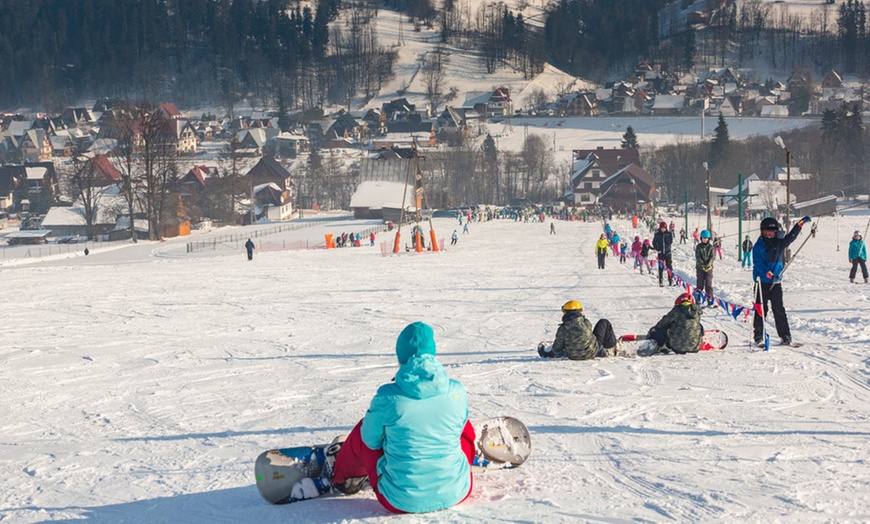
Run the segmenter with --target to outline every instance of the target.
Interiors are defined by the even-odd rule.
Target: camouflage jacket
[[[665,329],[668,337],[668,346],[676,353],[693,353],[699,351],[703,334],[700,321],[702,310],[697,304],[677,305],[654,326],[655,330]]]
[[[563,315],[562,322],[559,326],[553,346],[554,353],[560,357],[565,356],[573,360],[586,360],[594,358],[598,352],[600,344],[593,334],[593,326],[582,314],[575,312],[570,312]]]
[[[711,243],[707,242],[707,243],[702,242],[697,245],[695,250],[696,258],[696,268],[705,271],[712,271],[715,254],[715,248]]]

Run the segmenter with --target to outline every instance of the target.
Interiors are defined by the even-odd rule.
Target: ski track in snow
[[[23,263],[0,264],[0,279],[13,303],[0,326],[0,521],[84,520],[88,522],[750,522],[769,521],[858,522],[870,520],[870,476],[867,409],[870,399],[870,286],[848,284],[845,248],[854,229],[863,229],[867,215],[841,216],[838,253],[834,220],[825,218],[785,276],[785,302],[795,340],[806,343],[800,348],[780,347],[769,319],[774,345],[769,353],[749,346],[750,326],[717,310],[705,310],[704,327],[726,330],[730,344],[724,351],[575,362],[538,359],[536,343],[554,338],[562,302],[580,300],[589,319],[610,318],[617,333],[643,333],[669,309],[677,293],[608,256],[606,270],[597,271],[592,249],[601,223],[556,222],[557,235],[549,235],[549,224],[504,222],[476,223],[446,253],[381,257],[375,248],[256,253],[249,263],[241,250],[185,254],[184,239],[93,251],[87,258],[73,255]],[[468,389],[472,419],[504,414],[526,421],[533,435],[533,456],[523,467],[479,474],[470,501],[446,511],[423,515],[388,516],[369,492],[271,507],[257,495],[252,462],[264,449],[326,442],[350,430],[366,410],[376,388],[394,375],[394,339],[408,321],[428,321],[435,330],[440,362]],[[751,303],[751,275],[736,261],[736,221],[715,218],[725,238],[726,260],[716,260],[714,288],[718,296],[743,306]],[[678,275],[694,284],[692,243],[674,248]],[[274,235],[276,241],[318,237],[322,232],[303,229]],[[368,227],[350,220],[318,227],[330,232]],[[455,220],[435,219],[441,237],[456,229]],[[618,233],[634,235],[627,220],[613,221]],[[690,231],[706,218],[692,215]]]

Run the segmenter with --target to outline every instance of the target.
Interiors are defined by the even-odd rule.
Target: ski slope
[[[556,222],[556,235],[549,235],[549,224],[497,221],[473,224],[446,253],[381,256],[378,247],[258,252],[249,263],[240,242],[188,255],[183,238],[25,261],[0,259],[0,280],[6,299],[0,336],[0,521],[173,522],[396,522],[865,522],[870,520],[870,466],[868,462],[870,387],[870,285],[848,284],[846,249],[852,231],[866,227],[868,214],[820,218],[818,237],[808,241],[784,279],[785,301],[798,349],[775,346],[768,353],[748,346],[749,326],[715,310],[704,314],[705,328],[726,330],[732,342],[726,350],[693,355],[603,359],[581,362],[538,359],[535,344],[554,336],[564,301],[580,300],[589,319],[610,318],[618,333],[643,332],[669,310],[678,292],[609,259],[605,270],[597,270],[592,248],[601,230],[601,223]],[[479,474],[471,500],[447,511],[417,516],[388,516],[370,492],[281,506],[270,506],[259,497],[253,478],[254,458],[267,448],[326,442],[350,429],[363,414],[375,390],[395,373],[394,339],[408,322],[427,321],[435,330],[440,362],[468,388],[471,418],[506,414],[525,420],[533,435],[533,456],[521,468]],[[750,302],[751,273],[738,267],[734,235],[724,242],[728,259],[716,262],[714,288],[731,302]],[[370,223],[340,222],[257,239],[287,242],[369,227]],[[687,246],[676,246],[677,273],[693,284],[694,272]],[[435,219],[438,235],[447,239],[458,224],[452,219]],[[627,220],[613,221],[620,236],[634,235]],[[724,234],[736,234],[736,222],[715,219]],[[690,231],[705,219],[692,215]]]

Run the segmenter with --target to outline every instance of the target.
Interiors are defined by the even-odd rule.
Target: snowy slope
[[[784,290],[795,339],[807,343],[800,349],[775,347],[769,354],[747,346],[748,326],[718,312],[704,316],[705,327],[725,329],[732,341],[726,351],[642,359],[614,358],[583,362],[539,360],[533,346],[555,334],[562,302],[580,299],[590,319],[610,318],[618,332],[643,332],[669,309],[677,292],[608,259],[606,270],[594,270],[593,245],[602,225],[558,221],[555,236],[548,235],[549,225],[500,221],[473,225],[446,253],[381,257],[377,247],[328,250],[259,252],[247,263],[240,245],[218,245],[215,250],[187,254],[182,239],[15,264],[0,262],[0,278],[7,301],[0,333],[0,520],[19,522],[85,519],[89,522],[654,522],[867,521],[870,517],[870,467],[868,461],[870,286],[847,284],[845,248],[852,231],[867,225],[867,214],[820,219],[819,237],[808,242],[787,275]],[[441,362],[468,388],[472,418],[506,413],[523,419],[533,432],[534,453],[524,467],[477,476],[472,500],[453,509],[423,516],[388,516],[370,493],[271,507],[258,496],[252,472],[255,456],[266,448],[325,442],[349,429],[362,416],[375,389],[395,373],[394,342],[402,326],[417,319],[434,327]],[[716,287],[728,301],[748,302],[751,277],[736,263],[735,237],[726,238],[730,259],[716,262]],[[346,222],[276,235],[259,241],[322,240],[322,234],[363,229],[371,225]],[[686,248],[677,246],[676,265],[683,278],[693,273]],[[455,221],[435,219],[439,236],[450,237]],[[626,219],[613,222],[622,236],[633,234]],[[715,223],[726,234],[737,232],[734,221]],[[689,219],[692,230],[705,219],[699,215]]]

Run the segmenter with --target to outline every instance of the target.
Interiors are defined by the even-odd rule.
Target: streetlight
[[[780,135],[773,138],[774,142],[784,150],[786,151],[787,169],[786,192],[786,206],[784,224],[785,231],[790,228],[790,202],[791,198],[790,189],[790,170],[791,154]],[[787,264],[790,260],[791,252],[790,248],[786,249],[784,260]]]
[[[706,195],[707,217],[707,230],[712,233],[713,227],[712,228],[711,208],[711,204],[710,177],[710,171],[707,162],[703,162],[703,166],[706,171]]]

